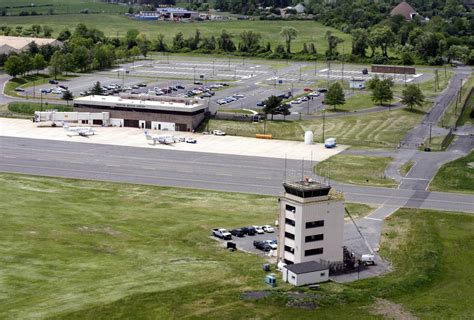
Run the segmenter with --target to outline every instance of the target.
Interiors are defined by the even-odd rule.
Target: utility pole
[[[229,56],[228,61],[228,71],[232,71],[230,69],[230,62],[231,58]]]
[[[301,74],[302,76],[302,68],[300,65],[299,70],[299,81],[303,80],[302,79]]]
[[[435,85],[434,83],[435,87],[434,89],[436,92],[439,88],[438,72],[438,71],[439,70],[435,70]]]
[[[213,60],[213,75],[215,75],[215,60]]]
[[[317,72],[317,60],[315,60],[314,63],[314,73],[316,76]]]
[[[310,101],[308,98],[307,105],[307,113],[309,116],[309,109]]]
[[[323,118],[322,116],[323,122],[323,126],[322,139],[323,144],[325,140],[325,110],[323,110]]]
[[[342,61],[341,72],[341,85],[343,85],[344,71],[344,45],[342,46],[343,48],[343,54],[341,60],[342,60],[341,63]]]
[[[193,66],[193,83],[196,82],[196,66]]]
[[[327,74],[327,87],[329,87],[330,77],[331,62],[332,61],[328,60],[327,61],[328,66],[327,71],[328,69]]]
[[[40,91],[40,110],[43,111],[42,105],[43,105],[42,97],[43,93],[44,92]]]
[[[276,71],[274,71],[274,88],[276,88],[277,79],[276,75]]]
[[[429,126],[429,143],[431,147],[432,135],[432,124],[430,121]]]

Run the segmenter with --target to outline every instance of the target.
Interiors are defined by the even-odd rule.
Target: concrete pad
[[[322,161],[345,150],[349,147],[341,144],[332,149],[326,149],[323,144],[306,145],[302,141],[272,140],[230,136],[223,136],[205,135],[196,133],[161,131],[148,130],[154,134],[172,134],[178,137],[194,137],[197,141],[196,145],[182,142],[169,145],[149,145],[141,128],[94,127],[97,134],[85,137],[77,136],[69,137],[64,129],[60,127],[39,127],[30,120],[18,119],[0,118],[0,136],[66,141],[139,147],[213,153],[220,154],[233,154],[237,155],[288,159]]]

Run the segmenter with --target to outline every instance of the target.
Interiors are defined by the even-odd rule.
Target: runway
[[[0,171],[46,176],[120,182],[237,192],[277,196],[283,192],[282,183],[285,179],[285,167],[286,165],[286,180],[297,180],[310,173],[310,161],[303,161],[207,153],[144,148],[74,142],[6,137],[0,137]],[[465,212],[473,213],[474,203],[474,196],[460,194],[392,189],[359,186],[337,183],[330,184],[345,193],[347,201],[395,206]]]

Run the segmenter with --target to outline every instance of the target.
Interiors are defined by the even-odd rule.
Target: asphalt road
[[[5,137],[0,137],[0,172],[12,172],[38,175],[158,185],[271,195],[277,196],[283,192],[282,183],[285,178],[285,161],[282,159],[188,152],[180,151],[82,143]],[[346,201],[392,206],[468,212],[473,214],[474,206],[474,196],[449,193],[429,192],[422,190],[405,190],[359,186],[336,183],[330,184],[345,193]],[[288,160],[286,164],[288,180],[296,180],[309,173],[310,163],[306,162],[303,167],[301,161]],[[302,167],[306,168],[301,175]]]

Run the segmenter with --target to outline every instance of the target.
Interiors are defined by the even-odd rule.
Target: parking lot
[[[232,236],[232,240],[223,240],[217,237],[213,237],[224,245],[229,241],[235,243],[237,247],[237,250],[243,251],[256,254],[265,255],[269,255],[269,252],[258,249],[254,247],[254,241],[264,241],[268,240],[272,241],[277,240],[278,233],[278,229],[274,226],[275,232],[271,233],[264,232],[264,234],[246,235],[242,237]],[[273,255],[276,255],[276,248],[273,253]],[[229,232],[232,229],[228,229]]]

